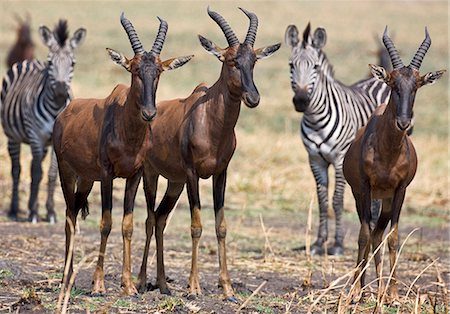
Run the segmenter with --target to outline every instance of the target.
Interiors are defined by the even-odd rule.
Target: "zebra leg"
[[[37,223],[38,219],[38,199],[39,185],[42,179],[42,160],[45,155],[45,151],[44,147],[38,141],[30,143],[32,154],[31,177],[32,178],[30,190],[30,196],[28,205],[29,211],[29,221],[33,223]]]
[[[311,249],[311,255],[322,255],[324,252],[323,245],[326,240],[327,242],[328,232],[328,171],[329,163],[322,159],[321,157],[313,158],[309,157],[310,165],[312,171],[316,182],[316,186],[319,205],[319,220],[320,218],[318,234],[316,241],[312,244]]]
[[[20,162],[20,143],[8,140],[8,150],[11,160],[12,166],[11,171],[13,182],[12,194],[11,199],[10,209],[8,213],[8,217],[13,220],[17,220],[19,200],[18,193],[18,188],[20,176],[21,169]]]
[[[343,243],[344,237],[344,231],[342,225],[343,198],[345,187],[345,179],[343,173],[343,159],[338,159],[334,165],[335,169],[335,189],[333,197],[333,207],[335,214],[336,223],[335,236],[335,244],[328,249],[328,254],[341,256],[344,252],[344,247]]]
[[[48,221],[52,224],[56,223],[56,214],[54,210],[54,194],[56,181],[58,173],[58,167],[57,162],[56,155],[53,149],[52,148],[51,157],[51,162],[48,174],[48,192],[46,204],[47,213],[47,217]]]

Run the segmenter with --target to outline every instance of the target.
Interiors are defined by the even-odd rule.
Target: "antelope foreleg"
[[[213,195],[214,199],[215,221],[216,234],[218,243],[218,250],[219,266],[220,270],[219,275],[219,286],[222,287],[225,298],[235,301],[230,278],[227,267],[226,248],[226,240],[227,228],[224,213],[224,202],[226,182],[226,170],[225,170],[217,176],[213,176]]]

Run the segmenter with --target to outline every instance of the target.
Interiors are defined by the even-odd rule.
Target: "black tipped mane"
[[[67,20],[64,20],[60,19],[58,23],[55,27],[53,32],[54,32],[55,37],[60,47],[63,47],[69,35],[68,31]]]

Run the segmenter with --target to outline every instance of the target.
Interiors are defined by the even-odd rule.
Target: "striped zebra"
[[[12,220],[17,220],[19,200],[18,195],[18,186],[21,169],[20,164],[20,155],[21,143],[30,144],[32,154],[30,195],[28,204],[29,214],[29,220],[34,223],[38,221],[38,203],[37,199],[42,173],[42,161],[46,154],[48,145],[51,143],[54,121],[59,112],[67,105],[71,98],[70,82],[72,78],[75,61],[73,50],[81,44],[85,37],[86,31],[83,27],[76,31],[71,39],[68,39],[67,21],[61,19],[52,32],[47,26],[40,26],[39,31],[40,37],[49,50],[47,62],[42,62],[38,60],[25,61],[14,64],[8,71],[3,80],[0,101],[0,112],[3,129],[8,139],[8,150],[12,163],[12,171],[13,185],[10,209],[8,215]],[[57,171],[56,159],[52,151],[51,167],[49,171],[48,198],[46,203],[48,220],[52,223],[56,222],[56,217],[53,206],[53,195]]]
[[[335,188],[332,203],[336,218],[335,241],[334,245],[328,247],[328,255],[342,255],[344,251],[343,241],[344,233],[342,222],[343,197],[345,185],[342,166],[345,154],[355,135],[357,130],[367,122],[370,115],[378,105],[387,101],[390,95],[390,90],[387,85],[373,78],[363,80],[348,86],[335,79],[333,69],[322,49],[326,42],[326,33],[324,28],[317,28],[312,36],[310,34],[311,28],[309,23],[303,33],[303,40],[299,41],[299,34],[295,25],[288,26],[285,37],[285,41],[292,49],[289,63],[292,88],[295,94],[293,100],[296,111],[304,113],[301,123],[301,138],[309,156],[309,163],[315,180],[319,204],[320,221],[317,239],[311,247],[311,254],[324,254],[324,245],[328,237],[328,167],[333,164],[335,171]]]

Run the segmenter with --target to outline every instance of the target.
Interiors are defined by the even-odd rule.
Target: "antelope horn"
[[[253,13],[246,10],[242,8],[238,8],[250,19],[250,23],[248,31],[245,39],[244,44],[248,44],[252,46],[252,48],[255,42],[258,24],[258,20],[257,15]]]
[[[208,5],[207,11],[209,16],[216,22],[223,32],[227,40],[229,47],[239,44],[239,41],[231,28],[222,16],[216,12],[210,10],[209,6]]]
[[[393,67],[393,69],[396,69],[404,67],[403,63],[396,48],[395,47],[392,41],[387,34],[387,25],[386,27],[382,39],[385,46],[388,51]]]
[[[420,46],[417,51],[410,64],[410,67],[419,70],[423,59],[427,51],[431,45],[431,39],[428,32],[427,27],[425,27],[425,38]]]
[[[120,17],[120,19],[121,23],[125,30],[129,38],[133,50],[135,54],[143,54],[145,51],[132,24],[124,15],[123,11]]]
[[[159,55],[162,49],[165,39],[168,29],[168,25],[166,21],[158,17],[160,24],[158,33],[152,48],[151,51],[157,55]]]

